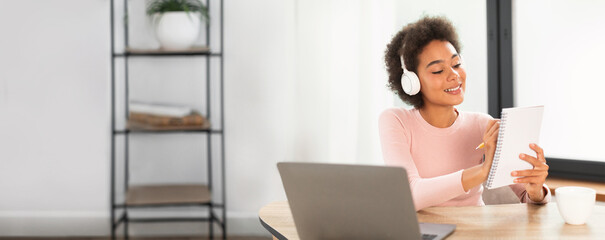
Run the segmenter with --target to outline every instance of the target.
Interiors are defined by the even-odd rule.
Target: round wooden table
[[[585,225],[570,225],[565,223],[558,211],[556,203],[549,203],[545,205],[521,204],[510,204],[461,207],[433,207],[422,210],[417,213],[419,222],[457,224],[457,229],[446,239],[574,239],[605,239],[605,206],[596,205],[591,216]],[[287,201],[279,201],[267,205],[260,209],[259,216],[262,225],[277,239],[299,239]]]

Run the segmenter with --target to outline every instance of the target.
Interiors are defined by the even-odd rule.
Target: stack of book
[[[128,123],[128,128],[134,130],[191,130],[210,129],[210,122],[203,116],[189,107],[147,103],[141,102],[131,102]]]

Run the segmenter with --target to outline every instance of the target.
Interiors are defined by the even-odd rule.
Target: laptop
[[[282,180],[294,221],[300,239],[443,239],[453,232],[456,226],[449,224],[418,223],[406,172],[403,168],[397,167],[309,163],[282,162],[277,164]]]

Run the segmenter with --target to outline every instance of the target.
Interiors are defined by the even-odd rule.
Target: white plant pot
[[[191,48],[196,41],[199,35],[200,25],[200,18],[199,13],[173,12],[167,12],[163,14],[155,17],[159,17],[156,27],[156,35],[163,49],[172,50],[179,50]]]

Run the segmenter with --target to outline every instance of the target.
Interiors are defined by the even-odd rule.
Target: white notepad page
[[[501,121],[496,150],[494,159],[486,185],[488,189],[496,188],[509,185],[514,183],[513,181],[516,177],[511,176],[511,172],[517,170],[533,169],[533,165],[519,158],[521,153],[536,157],[536,152],[529,147],[530,143],[539,144],[540,129],[541,129],[544,106],[533,106],[529,107],[503,108],[501,116]]]

